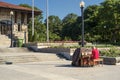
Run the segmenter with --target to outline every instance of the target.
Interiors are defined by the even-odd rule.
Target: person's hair
[[[92,45],[92,49],[95,49],[97,47],[93,46]]]

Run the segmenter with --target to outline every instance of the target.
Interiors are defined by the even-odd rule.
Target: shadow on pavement
[[[91,68],[93,66],[83,66],[85,67],[77,66],[73,66],[69,64],[70,65],[58,65],[55,67],[66,67],[77,68]]]
[[[83,67],[77,66],[73,66],[69,64],[65,65],[58,65],[55,67],[66,67],[77,68],[90,68],[88,67]]]

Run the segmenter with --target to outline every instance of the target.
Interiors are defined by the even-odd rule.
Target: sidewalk
[[[68,61],[64,60],[62,61],[49,61],[37,62],[31,63],[19,64],[7,65],[3,64],[5,65],[0,65],[0,80],[120,80],[120,66],[118,65],[105,65],[102,67],[103,66],[89,67],[72,67],[71,65],[71,61]]]

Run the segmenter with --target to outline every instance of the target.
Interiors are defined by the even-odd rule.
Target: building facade
[[[30,19],[32,16],[32,9],[24,7],[19,6],[12,4],[11,4],[4,2],[0,2],[0,35],[5,35],[9,37],[11,37],[11,35],[13,36],[13,40],[19,39],[23,39],[23,42],[28,42],[28,23]],[[35,15],[39,15],[41,12],[42,11],[34,11]],[[9,14],[12,12],[14,14]],[[12,35],[11,33],[12,30]]]

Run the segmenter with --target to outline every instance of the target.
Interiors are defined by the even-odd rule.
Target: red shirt
[[[93,49],[92,52],[92,59],[96,59],[99,58],[99,53],[98,49]]]

